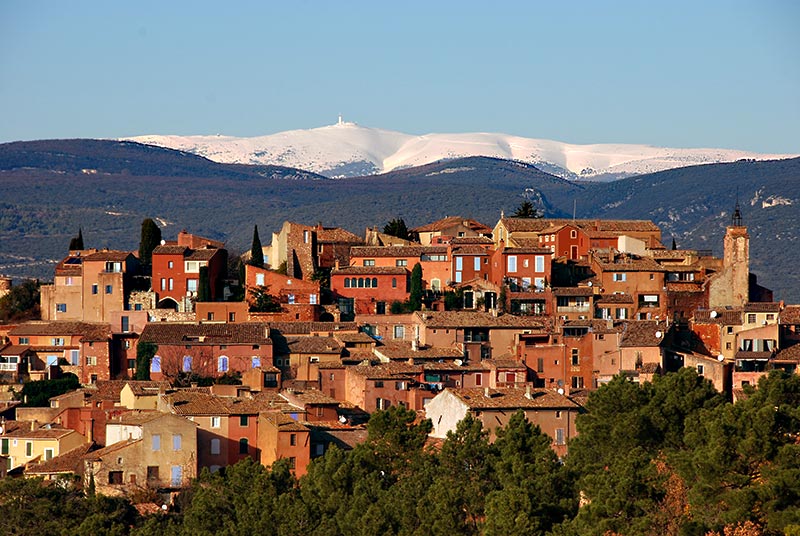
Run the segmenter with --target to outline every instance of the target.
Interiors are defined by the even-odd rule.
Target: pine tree
[[[254,226],[253,239],[251,249],[251,256],[248,264],[255,266],[260,268],[264,266],[264,261],[262,245],[259,236],[258,229],[257,225]]]
[[[541,218],[542,214],[536,209],[531,201],[525,199],[517,209],[512,215],[512,217],[517,218]]]
[[[151,266],[152,252],[160,243],[162,239],[161,230],[152,218],[147,218],[142,222],[141,231],[141,236],[139,250],[139,261],[144,266]]]
[[[406,240],[411,240],[411,234],[405,222],[402,218],[395,218],[388,222],[383,229],[383,233],[392,236]]]

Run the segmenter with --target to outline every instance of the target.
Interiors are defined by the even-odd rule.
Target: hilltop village
[[[557,456],[565,456],[589,393],[620,375],[641,383],[689,366],[733,401],[773,368],[795,373],[800,355],[800,306],[777,303],[749,271],[749,236],[737,209],[724,237],[724,257],[664,244],[660,229],[650,221],[551,219],[501,216],[494,227],[463,217],[447,217],[397,236],[369,228],[363,238],[343,229],[286,222],[263,248],[258,234],[236,273],[223,243],[183,231],[136,252],[85,248],[81,242],[56,265],[53,284],[41,287],[41,320],[0,326],[0,375],[5,403],[0,408],[0,472],[53,478],[72,473],[107,495],[125,495],[144,487],[167,493],[183,489],[204,467],[213,472],[249,457],[266,466],[284,458],[297,476],[305,475],[309,463],[334,445],[347,451],[367,438],[365,424],[376,411],[400,405],[433,422],[429,441],[441,440],[469,413],[492,435],[519,409],[548,436]],[[72,374],[80,385],[34,407],[12,396],[28,382],[59,382]]]

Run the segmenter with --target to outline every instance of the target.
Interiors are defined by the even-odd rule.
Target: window
[[[97,364],[97,357],[95,356],[87,356],[86,359],[86,365],[89,366],[96,366]]]
[[[75,366],[79,365],[80,350],[71,350],[70,353],[70,361],[71,365]]]
[[[317,298],[317,294],[313,294],[312,292],[309,297],[309,303],[313,305],[317,304],[318,303]]]
[[[751,313],[747,315],[747,322],[751,324],[754,323],[756,323],[756,314]]]
[[[160,373],[161,371],[161,357],[157,355],[154,355],[151,361],[150,368],[150,372],[156,372]]]
[[[295,304],[295,295],[293,294],[288,294],[287,298],[288,302],[288,304]]]
[[[377,388],[383,388],[384,386],[384,382],[381,380],[376,380],[374,383],[374,387]]]
[[[223,372],[223,373],[228,371],[228,357],[226,356],[220,356],[218,359],[218,372]]]
[[[91,293],[94,295],[98,294],[99,288],[97,284],[93,284],[91,288]]]
[[[393,328],[393,335],[395,339],[403,339],[404,337],[404,326],[400,325],[395,325]]]
[[[727,350],[731,350],[732,348],[732,344],[731,342],[727,342],[726,344],[726,348]]]
[[[727,326],[727,334],[733,334],[733,326]]]
[[[194,292],[198,291],[198,279],[187,279],[187,291]]]
[[[509,273],[513,273],[517,271],[517,257],[515,256],[509,256],[507,259],[507,270]]]
[[[174,288],[174,282],[173,278],[169,278],[168,281],[168,290],[173,290]]]
[[[9,453],[9,439],[5,438],[1,438],[3,439],[0,439],[0,455],[8,455]]]
[[[165,290],[166,290],[166,280],[165,278],[161,278],[160,283],[160,287],[162,291]]]
[[[168,261],[168,268],[171,269],[174,267],[174,262],[172,261]]]
[[[157,481],[159,478],[159,467],[157,466],[147,466],[147,480],[150,481]]]
[[[198,273],[199,271],[200,263],[197,261],[186,261],[185,266],[185,272],[188,273]]]
[[[766,320],[771,321],[773,321],[775,319],[775,315],[773,314],[767,314],[766,316]]]
[[[121,485],[123,482],[123,471],[110,471],[108,474],[108,484],[113,485]]]
[[[176,466],[171,466],[171,487],[177,487],[181,486],[182,482],[182,467],[178,465],[174,465]]]
[[[19,337],[19,344],[21,345],[25,345],[29,344],[29,337]]]
[[[529,266],[529,259],[524,259],[523,262],[523,266],[524,268],[528,268]]]
[[[228,316],[229,318],[229,322],[235,322],[235,312],[230,312]]]
[[[480,257],[475,256],[473,260],[473,268],[475,272],[480,271],[481,267],[481,261]]]
[[[240,426],[243,427],[247,427],[248,425],[248,415],[240,415]]]
[[[407,265],[407,259],[397,259],[396,262],[396,266],[399,267],[406,267]]]
[[[253,356],[251,359],[251,368],[260,368],[261,366],[261,360],[259,356]]]
[[[577,238],[577,230],[571,230],[570,233],[570,238]]]
[[[377,288],[378,284],[378,279],[376,278],[372,278],[372,288]]]
[[[184,356],[182,362],[182,371],[185,372],[190,372],[192,369],[192,357],[190,356]]]
[[[571,379],[572,388],[575,389],[582,389],[584,386],[584,378],[581,376],[572,376]]]
[[[613,273],[613,281],[618,282],[622,282],[626,281],[626,273]]]
[[[64,343],[64,338],[60,337],[54,337],[56,338],[51,338],[51,345],[54,346],[64,346],[65,342]]]
[[[397,278],[392,278],[392,288],[397,288]]]
[[[535,271],[538,272],[544,272],[545,270],[545,260],[544,256],[538,255],[536,256],[535,257]]]
[[[160,434],[153,434],[151,437],[151,450],[154,451],[160,451],[160,443],[161,438]]]
[[[221,417],[219,416],[212,416],[210,419],[211,424],[211,428],[220,428],[221,424]]]
[[[173,451],[177,451],[181,450],[182,442],[182,436],[179,434],[172,434],[172,439]]]
[[[261,273],[257,273],[256,276],[256,285],[259,286],[264,286],[265,284],[265,274]]]
[[[297,444],[297,437],[295,433],[291,433],[293,434],[290,434],[290,445],[292,446],[296,446]]]
[[[455,256],[455,271],[459,271],[463,270],[463,257],[459,256]]]
[[[367,259],[363,260],[363,266],[375,266],[375,260],[373,259]]]
[[[106,272],[110,272],[117,273],[122,271],[122,262],[117,262],[109,261],[105,263],[105,270]]]
[[[294,457],[289,457],[288,460],[290,469],[295,469],[296,467],[296,458]]]
[[[219,455],[220,453],[220,440],[215,438],[210,440],[210,454],[215,455]]]
[[[560,419],[562,418],[562,411],[560,410],[556,410],[555,413],[555,418]]]
[[[66,312],[67,310],[67,305],[64,303],[60,303],[62,304],[56,304],[56,312]]]
[[[580,362],[579,357],[579,351],[577,348],[573,348],[572,350],[571,348],[571,362],[572,366],[579,366]]]
[[[475,386],[481,386],[482,384],[482,377],[481,373],[476,373],[475,376]]]
[[[696,368],[697,368],[697,374],[699,375],[703,375],[704,373],[704,365],[698,364]]]
[[[249,450],[248,439],[246,438],[241,438],[239,441],[239,454],[248,454]]]
[[[565,444],[564,437],[564,429],[562,428],[557,428],[556,431],[556,437],[555,441],[556,445],[563,445]]]
[[[33,451],[33,442],[31,441],[26,441],[25,447],[26,457],[32,457]]]
[[[122,316],[121,319],[121,331],[124,332],[128,332],[130,329],[130,321],[128,316]]]
[[[310,238],[308,230],[304,230],[303,233],[303,237],[304,243],[308,243]]]
[[[111,285],[106,285],[105,288],[105,294],[112,294],[113,290],[113,286]]]
[[[544,362],[543,358],[537,358],[537,373],[543,373],[543,362]]]

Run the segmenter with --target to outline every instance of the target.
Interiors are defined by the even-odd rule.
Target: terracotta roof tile
[[[84,261],[110,261],[121,262],[125,261],[128,257],[133,255],[131,252],[110,250],[102,250],[84,257]]]
[[[290,431],[308,431],[308,428],[302,424],[288,416],[278,411],[269,411],[263,413],[262,416],[281,430]]]
[[[465,218],[458,216],[450,216],[428,224],[413,229],[418,232],[434,232],[446,230],[451,227],[466,224],[465,226],[476,232],[483,233],[491,233],[492,229],[485,225],[473,219]]]
[[[280,333],[286,335],[294,334],[295,335],[317,333],[326,333],[335,334],[341,332],[358,332],[358,325],[354,322],[270,322],[266,324],[272,329],[276,330]]]
[[[755,312],[776,313],[781,311],[781,304],[774,302],[749,302],[744,305],[744,312]]]
[[[552,287],[552,293],[557,296],[590,296],[594,295],[595,291],[595,287],[582,286],[584,287]]]
[[[403,267],[362,266],[351,266],[342,268],[332,270],[331,275],[402,275],[404,276],[409,273],[407,269]]]
[[[337,227],[330,228],[317,229],[317,243],[339,243],[360,244],[364,242],[363,239],[347,230]]]
[[[269,339],[268,324],[259,322],[233,323],[193,323],[155,322],[146,324],[140,337],[140,341],[158,344],[185,344],[189,342],[194,345],[245,344],[269,345],[273,342]]]
[[[199,261],[205,261],[209,260],[216,255],[222,250],[214,248],[205,248],[203,249],[190,250],[188,256],[187,254],[185,258],[188,260]]]
[[[317,405],[339,405],[339,401],[326,395],[320,391],[315,389],[309,389],[305,390],[296,390],[292,391],[286,390],[280,393],[287,401],[294,404],[298,404],[304,407],[306,404]]]
[[[660,346],[663,341],[666,330],[666,326],[664,322],[650,321],[628,321],[625,325],[622,337],[619,347],[653,347]],[[656,335],[658,332],[661,336]]]
[[[101,323],[91,323],[68,321],[35,321],[21,324],[10,330],[9,334],[16,336],[29,336],[33,335],[50,336],[63,336],[80,335],[85,340],[90,340],[94,341],[110,339],[111,335],[111,330],[109,324]]]
[[[447,254],[448,246],[386,246],[382,247],[364,246],[355,246],[350,248],[350,254],[351,258],[375,257],[420,257],[424,254]]]
[[[607,294],[599,297],[596,301],[597,305],[606,304],[633,304],[634,302],[633,296],[626,294]]]
[[[569,409],[578,408],[578,404],[553,390],[545,389],[530,389],[530,398],[526,397],[527,389],[519,388],[500,388],[496,389],[484,388],[466,388],[456,389],[448,388],[444,391],[449,391],[463,402],[471,409],[475,410],[490,409],[531,409],[535,408],[550,409]]]
[[[541,319],[525,316],[515,316],[507,314],[495,317],[490,313],[475,311],[425,311],[414,313],[416,319],[420,320],[427,328],[459,328],[478,327],[501,328],[529,328],[533,327],[540,328],[546,325]]]
[[[410,365],[398,362],[392,362],[376,365],[357,365],[350,368],[354,373],[365,377],[369,379],[389,379],[387,380],[395,379],[399,380],[418,375],[422,369],[420,366]]]
[[[743,318],[742,309],[736,308],[738,309],[731,309],[697,310],[694,314],[694,322],[700,324],[740,325],[743,325]]]
[[[781,350],[775,355],[774,360],[777,361],[800,363],[800,344],[795,344],[795,345],[785,348]]]
[[[286,339],[289,353],[309,353],[332,354],[340,355],[343,347],[343,345],[333,337],[307,336],[300,337],[290,337]]]
[[[463,357],[463,351],[456,348],[449,348],[429,346],[421,347],[413,351],[411,342],[407,341],[393,340],[387,340],[381,345],[374,348],[373,352],[377,355],[393,360],[422,359],[455,359]]]
[[[81,474],[83,471],[83,465],[82,458],[95,445],[87,443],[46,461],[26,467],[25,474],[36,475],[63,473],[70,473]]]
[[[184,255],[190,249],[186,246],[167,244],[169,245],[160,245],[155,248],[152,253],[154,255]]]
[[[468,237],[466,236],[464,237],[455,237],[450,241],[451,245],[455,246],[483,244],[486,245],[493,245],[494,241],[490,238],[485,236],[472,236]]]
[[[800,305],[790,305],[785,307],[785,308],[780,314],[779,320],[781,324],[792,325],[800,325]]]

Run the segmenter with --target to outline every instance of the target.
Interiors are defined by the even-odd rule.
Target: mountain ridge
[[[151,135],[122,138],[132,141],[191,152],[219,162],[257,165],[272,164],[305,169],[328,177],[337,178],[382,173],[408,167],[414,167],[441,160],[472,156],[494,157],[534,164],[541,169],[569,180],[611,180],[692,165],[734,161],[744,159],[768,160],[792,157],[797,155],[770,154],[728,149],[700,148],[668,148],[637,144],[572,144],[558,141],[486,132],[464,133],[436,133],[413,135],[340,121],[336,124],[310,129],[291,130],[269,135],[252,137]]]

